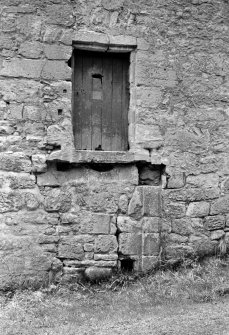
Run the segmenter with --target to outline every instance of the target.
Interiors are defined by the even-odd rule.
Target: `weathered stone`
[[[74,259],[79,260],[83,260],[84,256],[84,252],[82,244],[78,242],[76,238],[75,237],[65,236],[67,237],[62,237],[59,243],[58,248],[58,257],[63,258]]]
[[[165,201],[163,206],[163,210],[164,210],[166,216],[172,218],[181,218],[185,216],[186,214],[186,207],[185,203],[177,202],[170,201],[170,202]]]
[[[9,119],[14,119],[21,120],[22,118],[23,105],[21,104],[17,104],[15,103],[10,105],[10,114]]]
[[[145,148],[152,148],[150,149],[156,148],[161,146],[163,142],[163,138],[162,135],[158,126],[148,125],[137,125],[136,128],[136,143],[139,144]],[[160,98],[159,92],[155,92],[154,90],[149,90],[139,96],[138,105],[142,104],[142,102],[149,105],[155,105],[159,102]],[[148,97],[150,96],[151,98]]]
[[[225,195],[227,196],[223,196],[216,200],[212,202],[211,207],[210,214],[213,215],[227,213],[229,212],[229,195]]]
[[[70,5],[66,4],[65,5],[59,4],[53,3],[55,4],[47,5],[46,8],[46,12],[47,14],[46,19],[48,24],[52,24],[56,25],[60,24],[63,26],[71,26],[74,24],[75,20],[75,18],[72,11],[72,7]]]
[[[197,187],[197,188],[201,187],[210,188],[217,188],[219,184],[219,177],[217,174],[213,173],[208,173],[210,174],[204,174],[195,176],[191,175],[186,178],[186,180],[187,184],[193,187]]]
[[[98,253],[114,253],[117,251],[118,245],[116,237],[111,235],[98,235],[98,236],[95,241],[95,252]]]
[[[1,217],[1,222],[8,226],[13,226],[25,223],[25,225],[48,225],[55,226],[59,223],[58,222],[59,215],[55,213],[48,213],[42,210],[39,210],[31,212],[23,211],[16,213],[8,213],[3,216],[5,217]],[[44,231],[44,228],[41,228],[42,231]]]
[[[210,205],[209,203],[202,201],[200,202],[194,202],[189,204],[186,215],[192,217],[203,217],[209,215]]]
[[[187,236],[179,235],[181,234],[172,233],[168,235],[166,243],[167,242],[168,244],[173,243],[184,243],[188,241],[188,237]]]
[[[46,156],[43,154],[34,154],[36,155],[32,155],[32,170],[35,172],[45,172],[47,169]]]
[[[112,269],[108,268],[107,268],[90,267],[85,270],[84,274],[87,280],[94,282],[94,281],[98,281],[106,279],[110,277],[111,277],[112,273]]]
[[[28,210],[37,210],[35,209],[39,208],[41,202],[40,197],[38,194],[29,193],[25,193],[24,197],[25,199],[26,206]]]
[[[61,224],[79,224],[80,222],[80,216],[72,213],[63,213],[62,215],[61,213],[60,220]]]
[[[222,230],[215,230],[211,232],[211,237],[210,235],[211,240],[218,240],[222,238],[225,234],[226,233]]]
[[[224,194],[225,194],[229,193],[229,178],[224,179],[221,183],[221,188]]]
[[[143,234],[143,253],[144,255],[157,256],[160,250],[160,243],[159,234],[157,233],[146,233],[148,234]]]
[[[214,230],[223,229],[225,226],[225,217],[222,215],[217,215],[213,216],[209,216],[205,218],[205,227],[209,230]]]
[[[85,181],[85,183],[88,179],[87,176],[85,169],[79,168],[73,168],[68,170],[67,174],[66,171],[59,171],[53,168],[49,167],[48,171],[45,173],[39,174],[37,177],[37,184],[40,186],[48,186],[53,187],[60,186],[66,184],[75,184],[75,182]]]
[[[162,223],[162,219],[158,217],[144,217],[142,220],[141,225],[142,223],[142,229],[143,233],[158,233],[161,229]]]
[[[20,59],[14,58],[16,59],[9,60],[5,60],[3,63],[3,67],[0,71],[0,75],[8,77],[19,77],[30,78],[39,79],[44,65],[44,61],[42,60],[38,60]]]
[[[187,218],[182,218],[184,219],[178,219],[172,220],[172,233],[178,234],[181,235],[187,235],[187,236],[193,233],[194,231],[192,226],[192,222],[191,219]]]
[[[85,252],[90,252],[94,251],[94,245],[90,243],[85,243],[83,247]]]
[[[60,145],[62,144],[64,135],[63,130],[60,126],[56,125],[51,125],[51,126],[47,128],[47,143],[56,146],[56,145]]]
[[[72,53],[72,48],[67,46],[61,45],[47,44],[49,45],[45,45],[44,50],[44,52],[46,56],[48,59],[61,60],[68,60],[70,57]]]
[[[37,106],[25,106],[23,112],[23,119],[35,121],[40,121],[42,118],[42,114],[40,108]]]
[[[1,153],[0,154],[0,170],[10,171],[19,172],[30,172],[31,170],[31,162],[29,158],[23,153],[3,152]]]
[[[123,216],[118,216],[117,219],[117,227],[120,232],[127,232],[132,233],[136,232],[136,233],[140,231],[142,226],[141,222],[135,220],[129,217]]]
[[[185,177],[183,172],[179,172],[181,173],[174,173],[170,175],[167,183],[167,188],[171,189],[175,189],[184,187],[185,185]]]
[[[8,121],[0,121],[0,135],[11,135],[13,134],[15,130],[14,129],[10,124]]]
[[[35,186],[35,176],[28,174],[22,173],[19,173],[15,174],[11,174],[6,178],[9,179],[9,185],[11,189],[21,189],[34,188]]]
[[[25,200],[21,193],[20,193],[16,191],[11,191],[13,192],[0,192],[0,213],[3,213],[13,211],[17,211],[25,206]]]
[[[71,206],[71,195],[68,191],[64,191],[59,189],[54,189],[49,191],[46,195],[44,204],[45,208],[48,212],[54,212],[56,211],[65,212],[69,210]]]
[[[186,189],[174,190],[163,190],[163,194],[164,198],[167,198],[174,201],[190,201],[188,202],[195,201],[201,201],[214,199],[218,198],[220,194],[218,188],[189,188],[191,189],[184,188]]]
[[[112,261],[117,261],[118,257],[117,253],[115,254],[96,254],[95,253],[94,258],[95,262],[97,260]]]
[[[23,56],[24,56],[27,58],[33,58],[35,59],[40,58],[43,51],[43,47],[41,43],[36,41],[32,42],[27,41],[22,44],[21,45],[18,52]]]
[[[119,252],[124,255],[141,255],[142,251],[142,235],[139,233],[121,233],[118,238],[119,244]]]
[[[145,215],[154,216],[160,216],[161,212],[161,196],[160,187],[146,186],[144,187],[143,188],[143,197],[144,209],[144,213]]]
[[[109,234],[110,230],[110,226],[111,216],[107,214],[97,213],[93,213],[91,216],[92,230],[88,232],[95,234]],[[82,232],[82,228],[81,226],[81,230]]]
[[[129,215],[135,218],[139,218],[142,217],[143,213],[143,187],[136,187],[136,188],[130,201],[128,209],[128,215]]]
[[[126,213],[128,209],[128,205],[129,201],[127,196],[124,194],[122,194],[119,199],[119,208],[121,212],[121,213],[125,214]]]
[[[54,80],[70,80],[71,78],[71,70],[69,66],[63,61],[60,61],[56,60],[54,61],[46,61],[43,66],[42,69],[41,76],[43,79]],[[1,75],[1,70],[0,73]]]

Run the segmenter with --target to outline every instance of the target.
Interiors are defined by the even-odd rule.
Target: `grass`
[[[172,313],[175,306],[218,301],[221,297],[229,292],[229,260],[213,258],[201,264],[196,262],[188,263],[184,262],[183,266],[176,270],[162,270],[142,276],[131,274],[117,274],[108,281],[97,284],[84,283],[68,287],[58,287],[54,286],[38,291],[27,291],[4,294],[0,295],[0,335],[25,335],[29,334],[40,335],[51,335],[100,334],[99,330],[109,325],[109,329],[118,324],[127,324],[146,317],[153,311],[154,315],[160,315],[165,305]]]

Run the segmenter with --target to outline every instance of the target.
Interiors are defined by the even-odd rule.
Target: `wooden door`
[[[96,52],[82,52],[75,49],[73,57],[73,125],[75,140],[75,148],[81,150],[128,151],[128,119],[129,97],[129,83],[128,79],[129,59],[129,54],[102,53]]]

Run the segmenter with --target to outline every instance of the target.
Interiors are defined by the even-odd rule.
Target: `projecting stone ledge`
[[[115,163],[121,163],[125,164],[140,161],[150,162],[150,157],[148,153],[135,152],[127,151],[129,152],[121,151],[101,151],[79,150],[60,150],[51,153],[47,158],[47,161],[60,161],[72,163],[106,163],[110,164]]]

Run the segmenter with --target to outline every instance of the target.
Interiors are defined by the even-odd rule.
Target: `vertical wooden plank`
[[[112,150],[112,145],[111,147],[112,139],[112,58],[104,55],[103,60],[103,96],[102,117],[102,146],[103,150],[108,151]]]
[[[83,70],[83,75],[82,96],[82,103],[83,105],[81,117],[82,131],[82,144],[81,149],[84,150],[91,150],[92,148],[91,135],[92,130],[91,127],[91,105],[92,83],[92,58],[90,55],[86,54],[82,56]]]
[[[92,103],[91,114],[91,136],[92,150],[103,150],[102,145],[102,114],[103,94],[102,85],[103,81],[102,66],[102,59],[99,53],[98,55],[94,55],[93,59],[92,78],[92,92],[91,99]]]
[[[128,58],[124,58],[123,61],[123,76],[122,95],[122,135],[123,133],[122,140],[122,150],[124,150],[124,151],[128,150],[128,121],[129,101],[129,62]]]
[[[81,149],[82,145],[82,125],[81,121],[82,109],[83,108],[82,103],[82,56],[77,54],[75,50],[72,61],[73,63],[73,90],[72,94],[73,102],[73,127],[75,146],[76,149]]]
[[[115,151],[121,151],[123,150],[122,145],[122,140],[121,140],[123,135],[122,132],[121,121],[122,123],[122,84],[123,86],[122,77],[122,59],[118,58],[119,57],[114,57],[113,60],[113,69],[112,74],[113,72],[112,91],[112,150]]]

